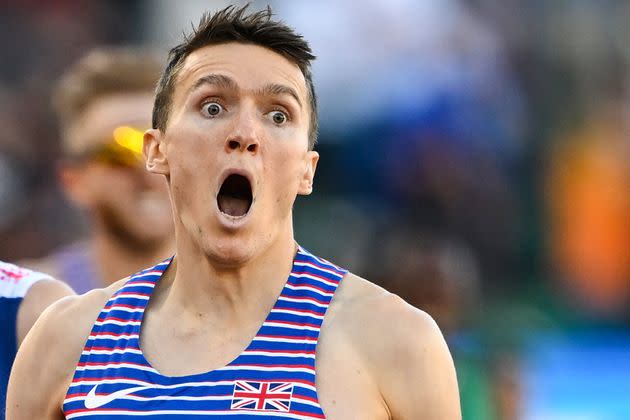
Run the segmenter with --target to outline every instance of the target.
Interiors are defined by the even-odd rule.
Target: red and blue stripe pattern
[[[228,418],[236,420],[271,419],[325,419],[318,401],[315,377],[316,348],[320,330],[326,311],[346,271],[310,253],[302,248],[298,248],[290,275],[274,306],[251,343],[238,357],[224,367],[209,372],[178,377],[165,376],[156,371],[145,358],[139,345],[139,336],[143,314],[155,285],[169,264],[170,260],[132,276],[109,300],[96,321],[82,353],[63,405],[66,419],[112,420],[137,416],[154,420]]]

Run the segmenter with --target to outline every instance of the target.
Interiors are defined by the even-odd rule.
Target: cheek
[[[178,132],[177,137],[172,139],[167,146],[166,153],[171,178],[184,178],[184,181],[195,182],[197,178],[202,178],[207,169],[215,166],[216,157],[220,155],[220,144],[215,140],[216,135],[209,136],[210,131],[201,129],[204,127],[199,127],[194,129],[187,129],[183,128]],[[180,127],[173,127],[174,131]]]
[[[278,158],[277,167],[283,168],[282,174],[286,182],[290,185],[299,182],[300,179],[304,171],[304,152],[301,148],[293,147],[284,151]]]
[[[186,198],[186,194],[182,190],[182,188],[178,185],[174,183],[173,182],[171,187],[172,193],[172,203],[179,219],[180,211],[181,206],[182,208],[182,203]]]
[[[147,173],[143,176],[145,176],[145,183],[148,188],[154,191],[167,195],[168,191],[167,187],[167,183],[163,175]]]
[[[137,194],[132,182],[129,180],[121,177],[119,178],[114,178],[111,183],[103,186],[101,195],[107,201],[122,206],[130,206],[134,205],[135,199]]]
[[[199,190],[208,190],[211,175],[207,169],[208,163],[196,156],[194,156],[184,162],[176,162],[171,165],[170,180],[171,184],[179,189],[179,193],[183,196],[187,195],[194,196]]]
[[[98,200],[101,197],[106,197],[110,195],[112,190],[120,189],[121,185],[120,180],[114,174],[110,174],[108,171],[102,170],[92,170],[89,174],[85,181],[84,186],[87,190],[92,201]]]
[[[123,170],[118,171],[113,169],[107,177],[104,183],[103,187],[108,190],[112,194],[131,194],[136,192],[139,183],[136,176]]]
[[[273,200],[275,204],[280,205],[293,202],[297,193],[302,172],[302,162],[298,154],[285,150],[275,155],[274,158],[268,166],[267,177],[274,190]]]
[[[195,207],[199,207],[203,211],[209,204],[212,189],[211,180],[217,177],[207,170],[208,164],[202,159],[196,158],[188,160],[186,163],[176,163],[171,166],[171,174],[170,181],[174,204],[180,213],[186,208],[194,210]]]

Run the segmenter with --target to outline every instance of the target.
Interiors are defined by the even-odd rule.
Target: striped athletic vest
[[[143,418],[166,420],[183,418],[187,419],[228,418],[236,420],[271,419],[325,419],[324,414],[319,404],[315,384],[315,358],[319,332],[327,309],[342,278],[346,271],[299,248],[293,263],[292,271],[277,301],[248,347],[235,359],[224,367],[205,373],[175,377],[164,376],[154,369],[145,358],[139,346],[139,336],[143,314],[154,286],[168,265],[170,260],[132,276],[108,301],[94,325],[84,348],[63,405],[66,419],[110,420],[135,416]]]

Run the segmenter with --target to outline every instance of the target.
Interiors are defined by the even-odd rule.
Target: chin
[[[204,246],[204,252],[210,259],[223,266],[241,266],[252,260],[256,255],[257,246],[251,241],[233,237],[231,238],[225,238],[213,241],[211,245]]]

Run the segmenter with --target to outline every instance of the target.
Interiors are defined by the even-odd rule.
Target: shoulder
[[[17,317],[17,324],[16,326],[19,345],[42,312],[52,303],[66,296],[72,295],[74,293],[71,288],[61,281],[50,278],[44,278],[32,284],[26,292],[19,309]]]
[[[423,417],[428,419],[459,418],[459,401],[455,371],[451,356],[440,329],[429,314],[408,304],[401,298],[372,283],[349,272],[343,280],[334,303],[331,307],[332,321],[329,327],[341,330],[346,334],[357,354],[371,370],[370,374],[374,377],[393,417],[399,419]]]
[[[56,301],[46,309],[33,328],[32,340],[48,340],[54,343],[58,337],[63,337],[64,348],[75,342],[82,344],[88,335],[95,320],[105,304],[116,290],[122,286],[122,280],[105,288],[92,290],[82,295],[76,295],[68,296]],[[31,341],[30,335],[27,341]]]
[[[122,280],[104,289],[95,289],[83,295],[66,296],[49,306],[39,318],[21,345],[14,364],[9,385],[8,402],[7,408],[18,412],[15,418],[46,418],[43,413],[50,413],[59,409],[92,326],[103,307],[115,291],[122,286]]]
[[[430,315],[423,311],[412,306],[396,295],[352,273],[348,273],[343,280],[338,293],[331,307],[335,321],[339,327],[352,330],[355,334],[363,339],[369,339],[372,335],[381,337],[380,344],[397,353],[409,351],[418,340],[422,343],[442,337],[441,331]],[[369,325],[371,328],[356,328]],[[386,336],[388,340],[381,340]]]

